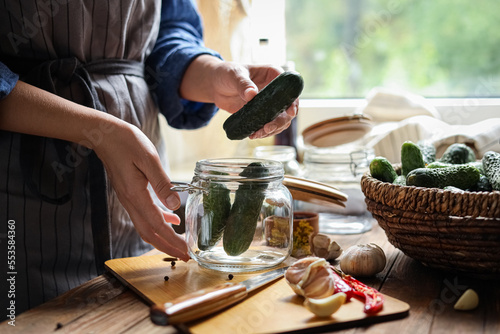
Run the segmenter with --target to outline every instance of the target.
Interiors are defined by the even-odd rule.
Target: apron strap
[[[90,73],[116,75],[128,75],[144,77],[144,65],[139,62],[120,59],[100,60],[85,64],[80,62],[76,57],[57,59],[34,63],[15,59],[1,60],[11,69],[20,74],[21,80],[45,90],[80,104],[105,112],[105,108],[100,103],[97,92],[90,77]],[[26,183],[31,192],[44,201],[57,205],[61,205],[71,200],[76,167],[74,163],[68,160],[68,149],[74,144],[61,140],[29,135],[21,135],[21,149],[23,153],[20,157],[21,169]],[[77,158],[82,159],[87,158],[90,196],[91,220],[96,268],[98,274],[102,274],[104,270],[104,261],[111,259],[111,236],[109,216],[107,201],[106,176],[105,170],[101,161],[93,151],[86,150],[85,155]],[[52,179],[59,187],[51,187],[52,194],[45,193],[42,184],[46,182],[35,170],[35,166],[48,169],[53,171]],[[47,146],[55,152],[55,159],[49,162],[51,166],[47,166],[43,159]],[[78,98],[74,99],[70,86],[76,83],[81,87]],[[73,149],[72,154],[79,154]],[[63,195],[55,196],[62,191]],[[85,150],[76,150],[80,152]]]

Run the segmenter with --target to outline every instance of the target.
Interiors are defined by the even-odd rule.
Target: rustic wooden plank
[[[133,326],[137,323],[149,317],[149,307],[138,299],[136,295],[130,291],[125,292],[108,302],[77,318],[73,321],[63,326],[57,333],[120,333]]]
[[[168,334],[189,333],[189,329],[184,325],[176,326],[177,327],[169,326],[160,326],[153,324],[149,318],[144,319],[128,329],[120,333],[123,334]]]
[[[79,286],[48,302],[21,314],[16,317],[15,327],[11,326],[5,321],[0,324],[0,333],[47,333],[55,331],[60,326],[64,326],[100,306],[107,303],[124,292],[126,288],[115,278],[109,275],[104,275],[95,278]]]
[[[491,330],[496,327],[497,331],[494,333],[499,333],[500,315],[499,317],[500,308],[490,307],[498,303],[498,287],[498,282],[479,280],[461,275],[449,274],[444,277],[441,292],[435,304],[436,314],[431,329],[433,333],[484,333],[486,329]],[[478,308],[470,311],[456,311],[453,307],[455,303],[465,290],[470,288],[473,289],[478,293],[480,301]],[[489,323],[488,328],[484,325]]]

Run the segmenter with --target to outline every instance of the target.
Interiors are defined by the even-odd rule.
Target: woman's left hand
[[[268,84],[284,70],[268,65],[245,65],[237,63],[221,61],[217,58],[208,55],[204,55],[196,58],[196,59],[186,72],[185,77],[181,86],[181,91],[185,98],[207,102],[213,102],[220,108],[232,113],[236,112],[259,93],[258,92]],[[254,133],[248,138],[252,139],[263,138],[277,134],[289,127],[292,120],[298,113],[299,100],[297,99],[287,110],[283,112],[275,119]],[[202,80],[198,75],[197,88],[197,93],[204,92],[206,97],[191,98],[190,93],[195,93],[192,89],[189,77],[200,73],[207,73],[201,76]]]

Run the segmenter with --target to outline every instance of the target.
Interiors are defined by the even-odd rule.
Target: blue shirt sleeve
[[[12,90],[16,84],[19,78],[19,76],[11,71],[6,65],[1,62],[0,63],[0,100],[6,97]]]
[[[202,26],[200,17],[195,4],[193,0],[162,0],[161,20],[158,38],[151,54],[146,61],[148,82],[156,98],[160,110],[172,127],[180,129],[195,129],[206,125],[219,109],[214,104],[183,100],[179,95],[179,89],[182,78],[189,64],[199,55],[207,54],[222,58],[218,53],[205,47],[203,43]]]

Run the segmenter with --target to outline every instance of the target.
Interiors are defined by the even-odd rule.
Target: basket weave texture
[[[396,185],[377,180],[367,173],[362,176],[361,186],[368,209],[384,230],[391,244],[419,262],[431,267],[447,271],[485,279],[500,279],[500,192],[457,192],[443,189]]]

